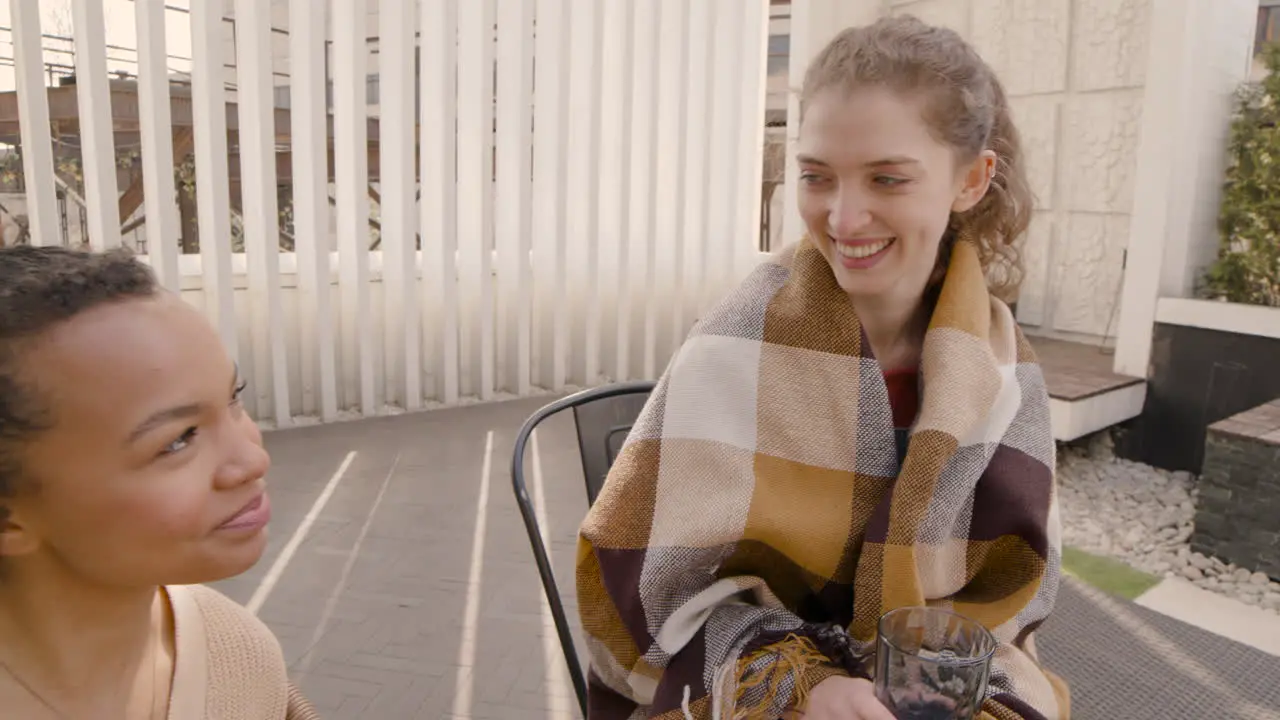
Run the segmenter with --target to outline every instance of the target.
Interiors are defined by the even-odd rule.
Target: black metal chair
[[[526,528],[537,566],[582,713],[586,717],[586,679],[576,651],[549,557],[524,479],[524,457],[527,444],[535,428],[549,417],[568,409],[573,410],[584,476],[588,505],[593,504],[629,432],[655,385],[653,381],[634,381],[614,384],[578,392],[544,406],[526,420],[516,437],[512,459],[511,473],[513,490]]]

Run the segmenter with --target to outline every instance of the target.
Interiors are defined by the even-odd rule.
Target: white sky
[[[109,71],[120,69],[136,74],[136,37],[135,4],[132,0],[101,0],[104,10],[106,37],[107,49]],[[165,11],[167,52],[171,57],[168,65],[172,71],[190,72],[190,61],[179,58],[191,58],[190,16],[185,12],[170,9]],[[41,29],[44,34],[71,36],[72,28],[71,0],[40,0]],[[0,3],[0,58],[6,59],[6,64],[0,67],[0,92],[15,90],[14,69],[11,65],[14,54],[12,40],[10,7],[8,2]],[[45,38],[44,43],[44,58],[46,63],[73,64],[70,42]],[[165,0],[166,6],[185,9],[189,7],[190,0]]]

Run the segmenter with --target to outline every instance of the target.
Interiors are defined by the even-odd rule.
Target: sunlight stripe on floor
[[[371,527],[400,461],[400,454],[397,453],[366,516],[362,526],[345,562],[338,581],[331,590],[327,599],[319,622],[314,629],[307,648],[298,661],[294,679],[298,683],[308,673],[316,657],[315,650],[330,624],[338,602],[348,586],[350,575]]]
[[[348,453],[325,487],[277,557],[246,605],[248,610],[256,615],[271,593],[316,519],[323,510],[341,480],[358,453],[353,450]]]
[[[560,720],[575,716],[565,689],[569,687],[564,660],[556,632],[554,620],[544,592],[539,592],[542,626],[542,642],[544,662],[544,691],[547,701],[546,717],[552,720]],[[541,460],[538,439],[538,430],[531,433],[532,486],[535,514],[540,528],[542,544],[547,548],[549,562],[552,557],[550,541],[550,525],[547,517]]]
[[[460,637],[455,674],[455,689],[451,715],[462,718],[470,717],[474,691],[479,607],[482,597],[482,576],[485,542],[494,432],[489,430],[486,439],[478,495],[463,623]]]

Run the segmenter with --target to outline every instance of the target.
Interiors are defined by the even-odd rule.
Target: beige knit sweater
[[[192,586],[165,586],[173,609],[175,628],[175,662],[168,720],[318,720],[318,715],[290,682],[279,643],[269,629],[248,610],[211,588]]]

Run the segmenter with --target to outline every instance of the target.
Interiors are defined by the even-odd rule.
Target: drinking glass
[[[876,659],[875,688],[878,699],[900,720],[973,720],[980,710],[986,689],[996,642],[990,632],[979,623],[952,611],[926,607],[905,607],[887,613],[879,620]]]

